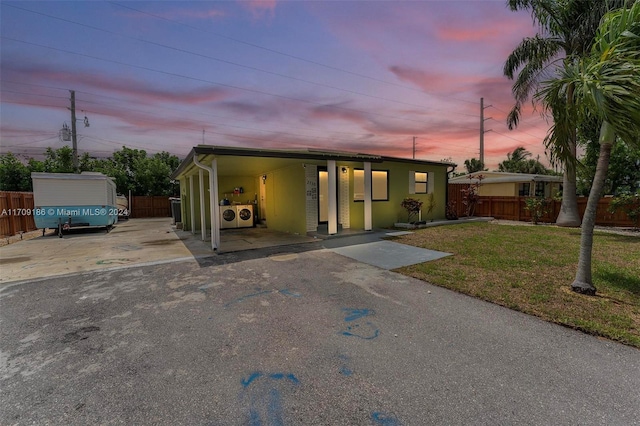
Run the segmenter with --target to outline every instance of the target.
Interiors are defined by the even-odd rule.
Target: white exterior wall
[[[82,175],[74,175],[78,178],[73,178],[39,177],[33,174],[34,204],[36,207],[41,206],[72,206],[95,205],[105,205],[116,206],[116,194],[115,185],[110,179],[106,177],[99,179],[94,177],[85,179],[82,179]]]
[[[342,226],[343,229],[350,229],[350,210],[349,208],[351,199],[349,191],[349,168],[344,166],[339,168],[339,200],[338,204],[339,210],[339,222]],[[342,169],[345,169],[345,172],[342,172]]]
[[[305,183],[306,199],[306,232],[313,232],[317,230],[318,222],[318,204],[317,169],[316,165],[305,164],[305,177],[306,185]]]

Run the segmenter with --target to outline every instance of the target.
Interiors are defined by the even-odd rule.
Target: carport
[[[383,161],[380,156],[307,150],[294,151],[201,146],[195,146],[171,177],[180,181],[183,229],[194,234],[199,230],[203,241],[207,240],[209,228],[212,250],[221,249],[220,207],[221,203],[252,205],[257,222],[262,224],[267,220],[270,229],[301,236],[318,230],[318,170],[326,170],[328,191],[324,200],[328,209],[326,228],[330,235],[336,234],[340,228],[349,228],[348,196],[350,192],[348,172],[357,167],[365,170],[364,195],[361,228],[365,230],[372,230],[371,163]],[[339,205],[338,196],[345,198]],[[338,174],[338,165],[342,173]]]

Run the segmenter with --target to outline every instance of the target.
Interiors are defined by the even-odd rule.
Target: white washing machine
[[[232,228],[238,228],[238,216],[236,206],[232,205],[226,205],[224,206],[220,206],[220,215],[221,229]]]
[[[254,227],[254,222],[253,205],[250,204],[246,205],[239,205],[235,206],[237,210],[237,225],[239,228],[248,227]]]

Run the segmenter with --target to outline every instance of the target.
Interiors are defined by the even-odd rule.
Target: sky
[[[485,165],[492,170],[512,151],[521,145],[548,166],[542,142],[549,127],[539,108],[526,103],[520,125],[512,131],[506,127],[506,115],[514,104],[510,80],[503,76],[504,61],[521,40],[536,33],[529,12],[511,12],[504,1],[259,1],[113,1],[0,2],[0,151],[38,158],[48,147],[57,148],[71,144],[60,139],[60,128],[71,125],[70,90],[75,90],[79,152],[102,158],[125,146],[153,153],[167,151],[183,159],[196,144],[283,149],[313,148],[412,158],[414,137],[417,159],[436,161],[451,159],[464,169],[464,159],[479,158],[480,98],[485,100]]]

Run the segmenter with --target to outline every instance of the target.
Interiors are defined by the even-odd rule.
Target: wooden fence
[[[0,191],[0,236],[10,236],[25,232],[33,231],[37,229],[35,225],[33,216],[34,202],[33,193],[29,192],[14,192]],[[171,217],[171,204],[168,196],[132,196],[132,202],[129,210],[131,218]]]
[[[29,192],[12,192],[0,191],[0,235],[5,236],[10,236],[25,232],[36,230],[34,219],[32,215],[34,207],[33,193]]]
[[[475,208],[474,216],[487,217],[493,217],[497,219],[520,221],[532,221],[531,213],[526,208],[526,197],[488,196],[479,196],[479,202]],[[598,204],[596,218],[596,225],[609,226],[629,227],[635,225],[624,212],[610,213],[608,209],[612,197],[603,197]],[[463,203],[462,189],[466,189],[469,184],[449,184],[449,201],[455,205],[455,210],[460,217],[465,216],[466,207]],[[560,211],[561,202],[552,200],[546,214],[541,218],[541,222],[554,223]],[[581,218],[586,208],[587,197],[578,197],[578,207]]]
[[[130,218],[171,217],[171,204],[168,196],[132,196],[130,211]]]

